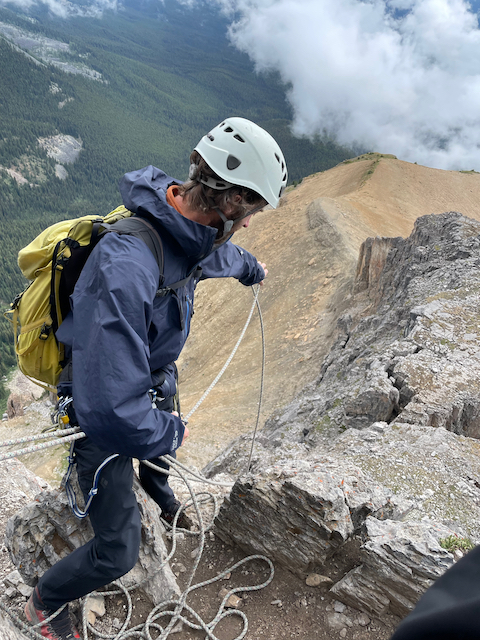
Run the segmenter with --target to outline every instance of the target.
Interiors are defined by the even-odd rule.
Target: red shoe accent
[[[48,622],[37,627],[42,636],[48,640],[80,640],[80,635],[71,622],[67,605],[58,615]],[[37,588],[36,586],[25,606],[24,612],[27,619],[33,626],[46,620],[55,612],[44,608]]]

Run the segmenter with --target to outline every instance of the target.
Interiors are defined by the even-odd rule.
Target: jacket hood
[[[182,216],[177,210],[169,205],[166,200],[166,191],[171,184],[182,184],[182,182],[171,177],[156,167],[150,165],[142,169],[125,174],[121,180],[119,186],[124,206],[140,217],[144,217],[155,221],[160,231],[164,229],[178,244],[188,257],[200,261],[212,251],[217,232],[214,228],[200,224]]]

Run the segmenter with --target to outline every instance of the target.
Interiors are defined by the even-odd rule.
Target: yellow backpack
[[[69,297],[88,257],[100,238],[108,231],[138,236],[149,246],[159,265],[161,285],[163,278],[163,248],[159,235],[148,222],[140,218],[132,218],[133,213],[121,206],[104,217],[85,216],[72,220],[61,221],[47,228],[18,253],[18,263],[23,275],[31,281],[27,288],[14,299],[10,310],[5,315],[13,323],[16,355],[20,370],[35,383],[48,390],[55,391],[64,358],[64,346],[55,339],[55,333],[69,310]]]

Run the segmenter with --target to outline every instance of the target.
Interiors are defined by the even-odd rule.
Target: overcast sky
[[[259,72],[277,70],[288,87],[288,98],[294,110],[293,131],[300,135],[329,134],[345,145],[356,144],[371,150],[394,154],[402,159],[439,168],[480,169],[480,32],[477,14],[478,0],[470,5],[464,0],[208,0],[231,15],[230,37],[234,45],[250,56]],[[117,0],[99,0],[91,4],[94,9],[102,6],[115,7]],[[51,7],[58,12],[65,11],[63,0],[47,0]],[[36,0],[15,0],[19,4],[28,5]],[[194,4],[204,0],[183,0],[184,4]]]

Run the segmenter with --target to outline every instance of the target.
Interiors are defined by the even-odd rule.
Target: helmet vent
[[[209,134],[207,136],[209,140],[213,142],[215,138],[214,137],[213,135]]]
[[[280,158],[276,152],[275,155],[274,153],[276,160],[277,158],[278,163],[280,163]]]
[[[233,131],[232,127],[227,127],[225,130],[225,132],[229,133],[233,132]]]
[[[238,134],[236,134],[235,133],[234,138],[243,143],[246,141]]]
[[[229,170],[233,170],[240,166],[241,162],[239,159],[234,156],[230,154],[227,159],[227,167]]]

